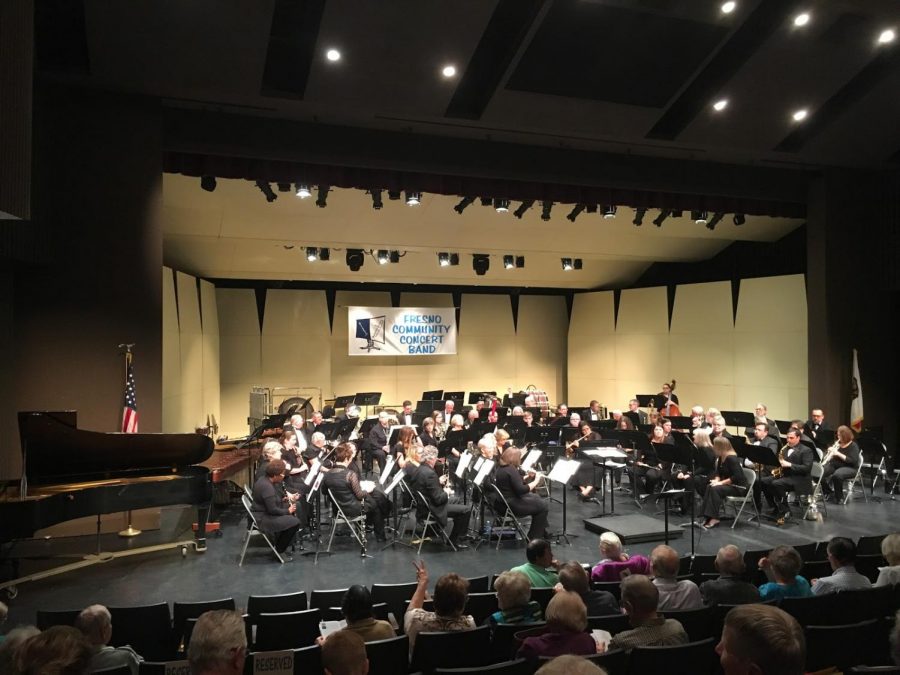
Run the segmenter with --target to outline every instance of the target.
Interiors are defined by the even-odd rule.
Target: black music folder
[[[354,397],[354,403],[359,406],[370,406],[377,405],[380,401],[382,393],[380,392],[366,392],[362,393],[356,393]]]
[[[755,424],[755,418],[754,413],[737,411],[722,411],[721,414],[728,426],[753,427]]]
[[[443,389],[439,390],[432,390],[423,392],[421,400],[438,400],[443,401]]]
[[[334,408],[342,408],[346,409],[350,405],[354,403],[355,398],[356,394],[352,395],[348,395],[336,397],[334,403]]]
[[[481,392],[469,392],[468,399],[468,405],[474,405],[478,403],[478,401],[482,401],[486,402],[488,399],[496,397],[496,391],[485,391]]]

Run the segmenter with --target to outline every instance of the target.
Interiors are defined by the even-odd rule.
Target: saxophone
[[[779,462],[778,466],[772,469],[771,474],[772,478],[778,479],[782,477],[784,469],[779,463],[785,459],[785,452],[789,445],[790,444],[786,444],[779,450],[777,458]]]

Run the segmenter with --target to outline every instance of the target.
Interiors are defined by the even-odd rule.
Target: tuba
[[[783,476],[783,468],[780,464],[785,458],[785,452],[789,445],[790,444],[785,444],[779,451],[777,456],[780,465],[772,469],[771,474],[772,478],[778,479]]]

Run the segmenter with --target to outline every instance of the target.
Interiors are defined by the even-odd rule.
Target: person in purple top
[[[617,581],[630,574],[650,574],[650,562],[648,558],[640,555],[630,556],[623,551],[621,540],[614,532],[606,532],[601,535],[599,544],[601,556],[600,561],[592,568],[591,581]]]
[[[587,610],[580,596],[572,592],[562,591],[555,594],[548,604],[545,617],[547,624],[544,632],[526,638],[517,652],[517,658],[525,658],[531,661],[536,661],[541,657],[553,657],[565,654],[588,655],[597,653],[597,644],[591,634],[587,632]]]

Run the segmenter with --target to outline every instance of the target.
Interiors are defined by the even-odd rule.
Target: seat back
[[[241,501],[246,512],[248,516],[251,521],[254,528],[258,529],[257,523],[255,515],[252,510],[252,493],[245,493],[241,495]]]
[[[532,665],[524,659],[518,659],[497,663],[492,665],[472,668],[468,667],[462,668],[439,668],[434,671],[436,675],[480,675],[483,673],[490,675],[532,675],[534,669]]]
[[[867,589],[848,590],[840,591],[836,594],[835,614],[844,623],[856,623],[875,618],[885,617],[894,614],[893,599],[893,589],[889,585]]]
[[[591,630],[603,630],[608,632],[612,635],[631,629],[630,621],[628,616],[624,614],[615,614],[603,616],[588,616],[588,625]]]
[[[389,584],[372,584],[371,589],[373,602],[378,603],[384,603],[388,606],[388,610],[393,613],[398,623],[402,626],[406,602],[412,598],[417,586],[416,582],[409,583]]]
[[[486,593],[492,591],[490,584],[490,578],[487,574],[482,576],[467,578],[469,582],[469,593]]]
[[[534,629],[541,629],[547,625],[543,622],[537,622],[535,623],[509,624],[498,624],[492,627],[491,636],[491,661],[496,662],[508,660],[514,658],[519,645],[515,642],[515,635],[523,630]]]
[[[611,593],[616,599],[619,603],[621,599],[621,582],[617,581],[591,581],[591,589],[594,590],[605,591]]]
[[[301,611],[308,609],[307,598],[305,591],[301,591],[296,593],[271,595],[254,595],[248,596],[247,608],[247,613],[255,624],[255,617],[263,613],[277,613]]]
[[[602,668],[609,675],[627,675],[629,664],[629,653],[620,649],[615,649],[606,651],[606,652],[585,657],[589,661]]]
[[[310,608],[341,607],[344,596],[349,589],[343,588],[341,589],[315,589],[311,591],[309,604]]]
[[[798,597],[788,598],[783,598],[780,603],[781,608],[796,618],[801,626],[812,625],[832,625],[843,620],[836,616],[837,601],[836,592],[822,595],[803,598]]]
[[[315,645],[294,650],[294,673],[305,675],[324,675],[324,669],[322,664],[321,649],[320,645]]]
[[[369,663],[369,675],[395,675],[405,673],[408,667],[409,655],[409,640],[406,634],[398,637],[377,641],[367,642],[365,646]]]
[[[856,551],[857,556],[866,555],[881,555],[881,544],[886,535],[875,535],[873,536],[863,536],[858,539]]]
[[[130,607],[108,607],[111,615],[112,627],[111,646],[120,646],[129,645],[147,661],[163,661],[174,657],[171,648],[171,634],[172,622],[168,604],[164,602],[151,605]]]
[[[806,672],[823,670],[832,666],[842,671],[854,666],[867,665],[867,661],[872,658],[876,647],[875,638],[878,634],[879,619],[872,619],[867,621],[844,625],[809,625],[804,628],[806,639]]]
[[[473,593],[469,592],[467,599],[464,614],[469,614],[474,618],[476,625],[482,624],[489,616],[498,611],[498,603],[497,594],[489,592],[481,593]]]
[[[717,573],[715,563],[716,555],[695,555],[690,570],[692,574],[697,575],[707,573]]]
[[[110,675],[131,675],[131,667],[127,665],[99,670],[95,670],[91,672],[97,674]]]
[[[235,602],[233,598],[225,598],[216,600],[196,602],[173,602],[173,613],[172,634],[174,643],[176,648],[184,636],[185,632],[185,625],[187,620],[192,618],[197,619],[204,613],[208,611],[223,609],[230,610],[235,610]]]
[[[82,610],[76,609],[74,610],[37,610],[36,615],[36,627],[42,631],[53,626],[59,625],[66,626],[73,626],[76,619]]]
[[[803,544],[795,545],[793,547],[799,554],[803,561],[813,561],[824,560],[824,557],[817,557],[818,542],[812,542]]]
[[[868,578],[874,583],[877,579],[879,575],[879,568],[883,566],[887,566],[887,562],[881,554],[861,555],[857,555],[855,562],[855,566],[858,572]]]
[[[691,641],[699,641],[711,638],[716,637],[715,624],[715,610],[710,606],[695,609],[685,610],[667,610],[663,612],[666,618],[674,619],[679,621],[688,635]]]
[[[490,663],[491,632],[486,625],[470,630],[446,632],[424,632],[417,634],[410,667],[410,672],[432,673],[437,667],[456,668],[482,666]]]
[[[314,645],[316,639],[320,634],[321,612],[317,608],[303,611],[279,613],[262,613],[256,619],[257,628],[254,645],[254,651],[272,651],[292,649],[297,649]]]
[[[831,565],[828,561],[811,561],[803,563],[800,574],[811,583],[815,579],[831,576],[833,571]]]
[[[541,605],[542,611],[546,612],[546,608],[555,593],[554,589],[551,587],[533,587],[531,590],[531,599],[536,601]]]
[[[702,673],[711,673],[715,664],[715,640],[710,638],[700,641],[687,643],[683,645],[650,647],[635,647],[631,653],[629,671],[633,673],[665,673],[669,675],[694,675]]]

